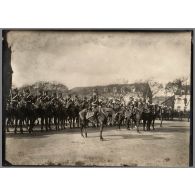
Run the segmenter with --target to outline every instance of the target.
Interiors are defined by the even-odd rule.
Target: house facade
[[[70,90],[70,93],[73,94],[88,96],[92,95],[94,90],[96,90],[99,96],[108,97],[118,97],[122,96],[127,98],[131,96],[135,98],[141,98],[146,99],[150,102],[152,102],[152,93],[150,87],[148,83],[135,83],[131,84],[114,84],[102,86],[86,87],[77,87]]]
[[[175,95],[174,108],[174,110],[181,111],[190,111],[190,95]]]
[[[175,93],[174,106],[174,110],[181,111],[190,111],[190,85],[184,85],[182,88]]]

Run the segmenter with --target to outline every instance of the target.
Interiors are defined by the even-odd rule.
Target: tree
[[[182,87],[184,86],[184,82],[186,82],[188,78],[186,77],[180,77],[182,78],[178,78],[172,81],[167,83],[165,87],[165,91],[170,93],[175,94],[176,92],[181,93]]]
[[[157,81],[155,81],[151,79],[144,82],[147,82],[149,85],[152,93],[152,97],[153,97],[160,92],[163,88],[163,84]]]
[[[37,93],[39,91],[47,91],[45,90],[51,91],[62,92],[66,92],[64,93],[68,92],[68,87],[65,85],[64,84],[53,81],[54,82],[39,81],[37,82],[33,83],[35,84],[28,85],[24,85],[19,89],[22,90],[31,89],[32,92]]]

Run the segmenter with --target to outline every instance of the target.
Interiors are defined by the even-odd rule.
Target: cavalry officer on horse
[[[16,103],[20,102],[21,101],[21,97],[19,93],[18,89],[14,89],[13,92],[13,97],[11,98],[11,102]]]

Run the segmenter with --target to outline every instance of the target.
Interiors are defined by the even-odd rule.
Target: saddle
[[[86,115],[86,119],[88,119],[94,116],[95,112],[91,111],[88,111]]]

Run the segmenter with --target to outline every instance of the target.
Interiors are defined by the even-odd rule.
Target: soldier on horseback
[[[50,101],[51,99],[51,98],[48,91],[45,91],[44,96],[43,94],[42,99],[43,103],[46,103]]]
[[[56,92],[54,92],[51,99],[51,103],[56,104],[58,104],[59,100],[58,102],[58,98]]]
[[[87,97],[84,97],[81,103],[81,109],[86,109],[89,105],[90,104],[87,100]]]
[[[93,92],[92,96],[92,100],[91,104],[92,108],[97,108],[98,104],[99,106],[99,101],[97,89],[94,89]]]
[[[28,88],[25,92],[24,96],[24,100],[27,104],[28,105],[32,104],[33,101],[34,103],[34,98],[29,89]]]
[[[17,88],[13,90],[13,96],[11,100],[11,102],[16,103],[18,103],[21,99],[18,89]]]

